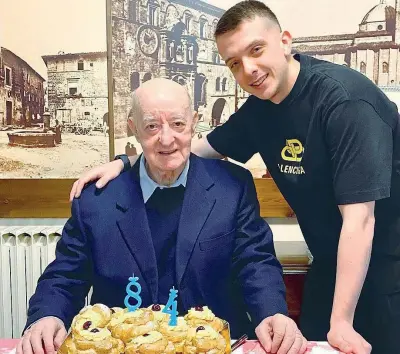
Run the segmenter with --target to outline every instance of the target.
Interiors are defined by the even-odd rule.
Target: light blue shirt
[[[143,153],[140,159],[139,173],[140,184],[142,191],[144,202],[145,204],[158,186],[161,189],[166,188],[177,187],[180,185],[186,187],[187,177],[190,162],[189,159],[187,161],[183,171],[178,178],[172,185],[168,186],[160,185],[151,179],[147,172],[145,165],[145,159]]]

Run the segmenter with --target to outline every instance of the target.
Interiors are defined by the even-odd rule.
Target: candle
[[[129,277],[129,282],[126,287],[126,290],[127,294],[124,301],[125,306],[128,308],[129,312],[132,312],[139,308],[142,302],[142,300],[140,296],[141,288],[140,284],[138,282],[139,277],[134,277],[134,275],[131,277]],[[131,299],[129,298],[133,298],[137,301],[137,305],[131,305],[129,301]],[[133,286],[137,287],[135,292],[130,289]]]
[[[169,299],[162,312],[169,314],[170,314],[170,318],[169,323],[170,326],[176,326],[177,324],[177,318],[178,314],[177,307],[177,302],[175,299],[177,296],[178,290],[175,290],[173,286],[173,289],[170,289]]]

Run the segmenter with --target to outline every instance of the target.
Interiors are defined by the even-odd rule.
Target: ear
[[[281,34],[281,46],[284,51],[285,56],[287,56],[291,55],[292,49],[292,36],[289,31],[283,31]]]
[[[128,123],[127,121],[129,128],[135,137],[138,142],[140,143],[139,136],[138,138],[137,128],[135,124],[134,119],[132,117],[128,117]]]
[[[199,116],[197,111],[195,111],[193,115],[191,128],[192,132],[192,136],[194,136],[195,132],[195,129],[198,122]]]

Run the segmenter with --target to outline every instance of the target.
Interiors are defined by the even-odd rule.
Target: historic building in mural
[[[389,97],[400,104],[400,66],[400,0],[396,0],[394,7],[390,5],[384,0],[380,0],[380,3],[373,7],[362,19],[359,25],[359,29],[356,33],[322,36],[315,36],[295,38],[293,43],[294,51],[304,53],[322,59],[346,66],[359,71],[365,75],[381,88]]]
[[[112,46],[115,134],[117,138],[129,135],[126,123],[129,106],[130,94],[142,83],[153,77],[167,77],[187,86],[192,97],[194,108],[199,112],[202,124],[211,128],[224,122],[249,96],[239,88],[229,70],[224,64],[218,53],[213,34],[216,25],[224,10],[199,0],[112,0]],[[387,4],[385,0],[381,0],[360,20],[359,29],[356,33],[295,38],[293,45],[294,52],[301,52],[342,65],[346,65],[364,74],[377,84],[396,102],[400,103],[400,50],[400,0],[393,6]]]
[[[43,116],[45,102],[44,97],[44,85],[45,79],[25,61],[13,52],[1,46],[0,51],[0,126],[30,127],[43,122]]]
[[[199,112],[200,125],[211,128],[226,121],[247,96],[236,85],[232,75],[219,56],[213,34],[217,22],[224,10],[204,2],[196,0],[112,0],[112,46],[115,132],[116,138],[129,135],[126,125],[130,94],[142,83],[154,77],[166,77],[187,86],[192,98],[194,107]]]
[[[80,133],[86,133],[92,130],[102,129],[103,123],[107,123],[108,100],[107,79],[107,52],[73,53],[65,53],[61,52],[56,55],[47,55],[42,57],[47,67],[48,78],[47,85],[47,99],[48,109],[51,116],[52,122],[56,119],[63,124],[65,130]]]

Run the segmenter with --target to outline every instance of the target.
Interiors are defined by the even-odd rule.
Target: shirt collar
[[[152,180],[148,174],[145,165],[145,159],[142,153],[140,160],[139,172],[140,184],[142,192],[144,203],[146,203],[153,193],[158,186],[161,189],[166,188],[177,187],[180,185],[186,187],[187,177],[190,162],[189,159],[187,161],[183,171],[178,178],[172,185],[168,186],[161,185]]]

